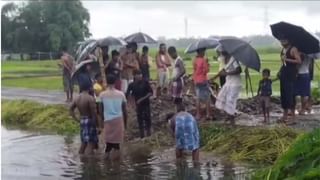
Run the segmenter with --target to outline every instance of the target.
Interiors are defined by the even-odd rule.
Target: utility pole
[[[188,20],[185,16],[184,20],[185,28],[185,38],[189,37],[188,36]]]

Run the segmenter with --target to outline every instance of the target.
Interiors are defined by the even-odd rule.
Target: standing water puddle
[[[144,149],[130,153],[124,152],[124,159],[121,163],[106,161],[101,153],[93,156],[78,156],[77,151],[79,144],[78,136],[71,140],[62,136],[54,135],[44,135],[16,130],[9,130],[3,127],[1,128],[2,152],[2,163],[1,161],[2,174],[1,178],[4,180],[39,180],[63,179],[103,180],[108,179],[119,180],[170,179],[192,180],[199,179],[245,179],[248,169],[242,166],[220,161],[213,156],[201,152],[201,161],[200,165],[194,166],[188,157],[186,161],[176,163],[174,155],[174,149],[172,148],[157,152],[147,152],[143,154]],[[124,148],[126,152],[131,148]]]

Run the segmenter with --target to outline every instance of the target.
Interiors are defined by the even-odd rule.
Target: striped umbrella
[[[141,32],[137,32],[139,33],[135,33],[128,36],[124,39],[127,42],[131,42],[142,43],[153,44],[157,43],[157,41],[153,39],[153,38],[146,34]]]

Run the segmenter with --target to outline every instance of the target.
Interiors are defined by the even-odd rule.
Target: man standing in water
[[[97,128],[102,127],[102,126],[98,119],[96,109],[96,105],[94,97],[89,94],[89,90],[91,89],[91,84],[86,82],[81,85],[82,91],[79,95],[72,103],[70,109],[70,113],[73,118],[77,121],[80,122],[80,130],[81,146],[79,152],[79,154],[83,154],[87,151],[91,155],[96,146],[97,148],[98,139],[98,135]],[[74,110],[77,108],[80,114],[80,121],[76,116]]]
[[[301,59],[300,54],[297,48],[293,46],[292,45],[286,37],[282,37],[280,41],[280,42],[283,47],[282,51],[281,52],[281,57],[282,65],[279,73],[280,85],[280,89],[281,103],[283,110],[283,117],[279,120],[284,123],[288,123],[288,111],[291,110],[292,115],[292,119],[294,119],[295,115],[295,105],[294,88],[294,84],[296,80],[297,72],[297,65],[301,63]]]
[[[106,147],[105,152],[109,158],[112,149],[116,150],[116,157],[119,157],[120,145],[124,139],[124,131],[127,123],[127,119],[126,100],[124,93],[120,91],[115,89],[116,77],[110,73],[107,77],[107,89],[100,94],[100,98],[103,104],[104,124],[104,131]]]
[[[135,76],[135,81],[129,85],[127,92],[127,97],[132,96],[134,97],[136,105],[137,116],[140,134],[140,138],[144,138],[145,134],[145,129],[146,131],[147,136],[151,136],[151,119],[150,102],[149,98],[152,96],[153,92],[152,88],[147,80],[143,79],[142,75],[140,71],[137,70],[134,72]]]
[[[183,61],[180,56],[178,56],[176,48],[172,46],[168,48],[168,52],[171,58],[174,59],[173,71],[172,88],[172,97],[174,98],[174,102],[177,106],[178,103],[182,103],[183,85],[184,87],[183,77],[185,74],[185,67]]]
[[[66,94],[66,102],[71,102],[73,98],[73,84],[71,76],[73,71],[74,71],[74,61],[73,57],[69,54],[68,55],[67,50],[64,46],[62,49],[62,52],[61,61],[58,65],[63,68],[62,69],[63,82],[64,90]]]

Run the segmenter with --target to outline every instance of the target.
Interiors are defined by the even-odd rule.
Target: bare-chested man
[[[96,146],[97,148],[98,138],[98,134],[100,133],[100,129],[97,128],[101,127],[101,125],[100,121],[98,119],[96,105],[94,97],[89,94],[90,87],[89,83],[86,83],[81,86],[82,90],[83,90],[79,95],[72,103],[70,109],[70,113],[73,118],[77,121],[80,122],[80,128],[81,146],[79,152],[79,154],[83,154],[86,152],[90,154],[92,154]],[[75,111],[76,107],[80,113],[80,119],[78,119],[75,115]]]
[[[71,55],[67,53],[67,49],[64,47],[62,50],[61,63],[60,61],[58,65],[62,68],[63,72],[62,74],[63,76],[63,82],[64,90],[66,94],[66,102],[71,102],[73,98],[73,84],[71,76],[74,69],[74,59]]]

